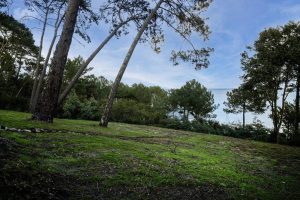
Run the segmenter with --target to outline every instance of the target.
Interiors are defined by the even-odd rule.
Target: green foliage
[[[149,120],[149,118],[147,110],[148,110],[147,105],[138,102],[134,100],[128,99],[118,99],[114,104],[111,117],[112,121],[141,124],[146,124]]]
[[[97,101],[92,97],[89,99],[84,99],[82,102],[74,91],[69,96],[63,106],[63,110],[62,117],[67,118],[76,119],[80,119],[95,120],[99,118],[99,106]]]
[[[28,103],[28,94],[30,93],[29,89],[31,86],[32,81],[30,77],[36,57],[38,49],[34,44],[33,36],[29,29],[23,24],[14,19],[13,17],[1,12],[0,13],[0,95],[1,100],[0,107],[5,108],[15,109],[25,111],[27,107]]]
[[[211,117],[215,117],[211,114],[217,107],[218,106],[214,105],[214,101],[213,94],[198,82],[194,79],[190,81],[189,81],[183,86],[179,89],[175,89],[171,91],[170,98],[170,103],[173,111],[177,111],[183,115],[182,119],[187,121],[190,113],[196,120],[200,121],[205,118]]]
[[[116,100],[114,103],[111,119],[114,121],[131,123],[144,124],[158,124],[163,119],[167,117],[168,112],[167,107],[168,107],[167,94],[164,90],[157,86],[153,87],[147,87],[142,84],[134,84],[130,87],[126,85],[122,84],[119,89]]]
[[[81,114],[81,106],[82,108],[81,102],[76,94],[77,93],[71,93],[63,106],[63,112],[64,110],[63,117],[76,119],[80,118]]]
[[[255,41],[254,46],[248,48],[250,52],[244,52],[242,55],[242,63],[244,72],[243,79],[244,84],[246,84],[251,92],[251,98],[246,98],[251,100],[253,105],[260,110],[264,111],[268,108],[270,108],[271,112],[270,118],[272,119],[274,128],[271,140],[279,142],[280,137],[279,133],[283,123],[283,118],[287,103],[287,98],[294,89],[295,87],[294,83],[296,78],[295,75],[295,66],[297,69],[297,59],[293,58],[296,52],[298,52],[300,31],[299,26],[295,23],[290,23],[280,27],[267,29],[260,33],[259,38]]]
[[[223,112],[230,113],[235,113],[233,114],[244,112],[251,112],[262,113],[263,109],[262,108],[266,106],[260,104],[265,103],[265,102],[260,99],[259,100],[259,96],[255,96],[251,90],[251,86],[247,84],[242,84],[242,85],[235,89],[229,92],[227,92],[227,102],[223,102],[226,107]]]
[[[208,120],[196,121],[197,120],[189,121],[182,121],[178,119],[174,118],[176,119],[169,118],[169,119],[162,120],[160,126],[167,128],[169,128],[179,130],[191,131],[201,133],[220,135],[228,136],[238,138],[249,139],[268,142],[269,140],[270,142],[270,130],[267,129],[260,124],[257,123],[243,127],[235,127],[218,123],[217,121]]]
[[[207,24],[205,23],[207,19],[201,15],[207,9],[212,1],[211,0],[193,1],[195,0],[179,1],[175,2],[171,0],[163,0],[163,1],[155,15],[147,25],[142,38],[138,41],[143,42],[149,41],[154,51],[160,54],[161,50],[161,46],[165,40],[165,27],[168,27],[172,30],[189,45],[189,49],[172,50],[170,59],[174,65],[178,65],[180,61],[192,63],[198,71],[199,69],[208,67],[209,63],[208,57],[213,50],[212,48],[197,48],[192,42],[191,37],[193,33],[196,34],[205,40],[207,39],[210,32]],[[114,28],[123,21],[127,19],[133,19],[135,25],[138,31],[141,28],[143,23],[152,10],[153,4],[145,0],[125,0],[120,2],[119,0],[108,0],[100,9],[101,14],[101,19],[103,19]],[[118,36],[123,33],[127,35],[129,23],[120,32],[119,30]]]
[[[85,61],[84,60],[81,56],[78,56],[71,60],[72,59],[68,59],[66,65],[65,64],[64,76],[64,80],[65,84],[68,84],[72,79],[75,75],[80,67]],[[88,72],[92,70],[94,68],[88,68],[82,73],[82,77],[83,76]]]
[[[100,117],[99,107],[99,103],[92,97],[90,99],[86,99],[81,105],[81,119],[94,120],[98,120]]]

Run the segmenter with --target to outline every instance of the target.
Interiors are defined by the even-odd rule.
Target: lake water
[[[218,109],[213,113],[217,115],[215,119],[221,123],[226,124],[234,123],[235,124],[242,124],[242,113],[238,114],[228,114],[223,111],[224,106],[225,107],[223,103],[227,100],[227,97],[226,93],[232,90],[228,89],[212,89],[211,91],[214,95],[215,104],[219,104],[219,105]],[[255,119],[255,121],[260,120],[264,126],[269,127],[267,128],[272,128],[272,122],[270,118],[269,117],[270,112],[268,110],[267,112],[263,114],[259,114],[249,113],[251,112],[246,113],[246,124],[251,124]]]

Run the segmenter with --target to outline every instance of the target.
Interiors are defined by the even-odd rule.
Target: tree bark
[[[20,72],[22,67],[22,63],[21,58],[22,60],[22,55],[20,55],[19,60],[19,64],[17,72],[15,77],[15,81],[17,81],[19,78]]]
[[[300,98],[299,94],[300,92],[300,66],[298,66],[297,75],[296,90],[295,107],[295,126],[294,124],[295,128],[295,138],[300,137],[299,134],[299,130],[300,114],[299,107],[300,102],[299,98]]]
[[[278,127],[278,118],[277,97],[277,89],[273,94],[275,98],[272,101],[272,115],[273,127],[273,131],[271,135],[271,142],[277,142],[277,136],[279,132]]]
[[[245,128],[245,102],[243,105],[243,111],[242,109],[243,115],[243,128]]]
[[[95,50],[83,64],[82,64],[77,72],[68,85],[59,97],[58,104],[59,105],[60,105],[69,93],[74,86],[78,80],[79,78],[90,63],[95,57],[110,40],[117,32],[121,27],[130,21],[131,20],[128,20],[118,25],[105,39]]]
[[[288,71],[286,75],[286,81],[285,79],[284,85],[282,97],[281,108],[278,118],[278,125],[277,130],[278,130],[277,134],[276,143],[280,144],[280,130],[282,125],[284,112],[285,112],[286,99],[287,99],[289,92],[287,91],[288,87],[289,80]]]
[[[66,63],[69,50],[71,44],[76,22],[77,17],[81,0],[70,0],[69,3],[64,24],[61,35],[56,47],[50,69],[49,77],[47,83],[46,88],[39,99],[34,113],[32,119],[41,121],[45,121],[51,123],[53,122],[53,118],[55,114],[58,100],[59,94],[61,87],[64,69]]]
[[[129,62],[135,48],[143,33],[147,27],[150,21],[155,15],[157,11],[160,7],[164,0],[159,0],[159,1],[144,22],[141,28],[134,39],[133,43],[131,45],[123,62],[112,86],[109,97],[102,116],[100,121],[100,125],[104,127],[107,127],[108,123],[108,121],[111,111],[114,99],[116,95],[120,82]]]
[[[32,101],[32,109],[34,110],[35,108],[40,95],[42,86],[46,72],[48,64],[52,51],[53,47],[57,37],[58,30],[62,21],[64,16],[63,15],[60,19],[60,12],[59,10],[55,25],[55,28],[52,40],[49,48],[48,51],[45,61],[43,65],[42,71],[40,75],[36,89],[36,91]]]
[[[44,36],[48,19],[49,7],[46,11],[45,15],[45,19],[43,25],[41,36],[40,40],[39,51],[36,63],[36,68],[34,72],[34,82],[31,94],[30,103],[30,109],[31,113],[33,113],[35,109],[35,106],[33,105],[34,97],[36,93],[37,84],[38,84],[39,69],[41,58],[41,56],[43,45]]]

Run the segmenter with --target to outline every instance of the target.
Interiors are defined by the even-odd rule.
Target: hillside
[[[30,130],[34,132],[0,131],[0,199],[96,199],[300,199],[300,148],[238,139],[213,135],[203,134],[145,126],[116,123],[110,123],[108,128],[102,128],[98,126],[98,122],[92,121],[55,119],[54,125],[30,121],[30,114],[17,112],[0,110],[0,124],[9,127]],[[44,133],[38,128],[46,129]]]

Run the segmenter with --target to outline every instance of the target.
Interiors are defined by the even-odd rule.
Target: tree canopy
[[[186,82],[186,84],[180,88],[172,90],[170,96],[170,101],[172,106],[174,110],[182,114],[184,120],[188,120],[190,114],[195,119],[200,121],[206,118],[210,118],[214,117],[213,112],[217,107],[214,103],[214,99],[213,94],[198,82],[194,78],[193,80]]]

